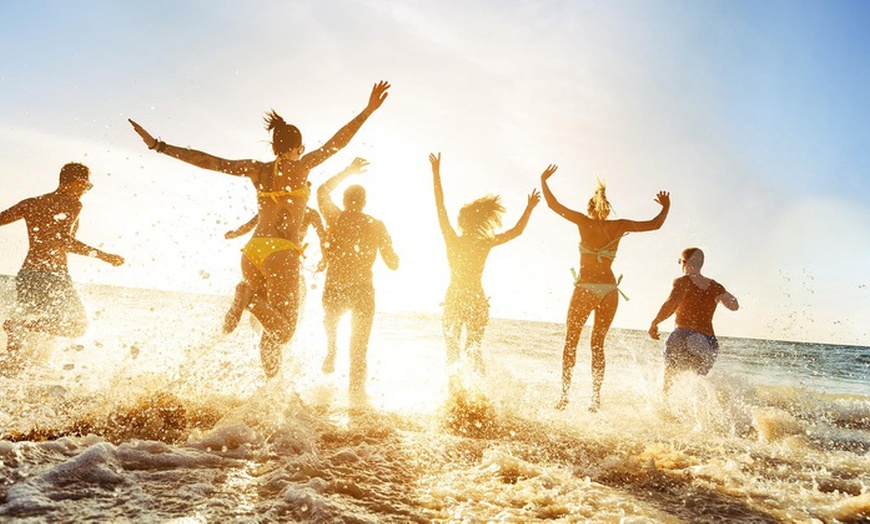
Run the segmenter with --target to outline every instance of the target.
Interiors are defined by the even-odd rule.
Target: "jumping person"
[[[331,193],[347,176],[364,172],[368,162],[361,158],[356,158],[347,168],[330,178],[317,189],[318,205],[327,225],[327,241],[325,247],[326,276],[322,299],[324,311],[324,324],[327,340],[327,353],[322,368],[325,373],[333,373],[337,347],[337,330],[340,317],[349,310],[352,316],[351,325],[349,389],[351,401],[364,401],[366,397],[367,351],[375,309],[375,297],[372,276],[372,267],[379,251],[382,259],[389,269],[396,270],[399,264],[399,258],[393,249],[391,239],[383,223],[363,212],[366,201],[366,192],[362,186],[352,185],[346,188],[343,198],[344,211],[332,201]]]
[[[600,390],[604,379],[605,365],[604,341],[618,307],[620,291],[618,285],[621,279],[615,277],[611,267],[622,237],[627,233],[657,230],[661,227],[667,216],[670,205],[669,192],[658,191],[655,201],[663,207],[656,217],[647,221],[636,221],[623,219],[607,220],[611,210],[604,184],[600,182],[594,195],[588,202],[586,214],[569,209],[558,202],[548,186],[548,180],[557,170],[557,165],[550,165],[541,175],[543,195],[549,207],[558,214],[577,226],[580,236],[580,272],[575,281],[566,321],[566,337],[563,350],[562,371],[562,394],[556,409],[564,409],[568,402],[568,393],[576,360],[576,351],[582,328],[593,310],[595,315],[591,341],[593,389],[589,411],[598,411],[600,404]]]
[[[487,258],[492,248],[505,243],[520,236],[526,227],[533,209],[540,201],[540,193],[535,189],[529,194],[525,210],[514,227],[497,235],[494,230],[501,225],[501,216],[505,210],[498,196],[490,195],[482,197],[463,206],[458,213],[459,234],[452,228],[445,206],[440,172],[441,154],[429,154],[433,177],[433,181],[438,221],[446,245],[451,277],[444,302],[442,326],[447,348],[447,363],[449,367],[457,365],[462,355],[469,359],[475,372],[484,373],[485,368],[481,350],[482,339],[489,320],[489,301],[482,287],[482,275]],[[460,352],[460,344],[463,328],[466,333],[465,345]]]
[[[24,200],[0,213],[0,226],[24,219],[28,233],[29,247],[24,262],[16,277],[17,302],[11,316],[2,324],[8,336],[6,362],[1,366],[12,372],[21,365],[22,339],[26,331],[44,332],[51,335],[72,338],[82,336],[87,328],[86,314],[68,271],[67,255],[71,253],[93,257],[116,266],[124,264],[124,258],[87,245],[75,238],[82,208],[81,197],[92,188],[89,168],[79,163],[67,163],[60,171],[58,188],[52,192]]]
[[[347,144],[370,115],[380,107],[388,95],[389,83],[381,81],[374,85],[366,108],[317,150],[304,154],[301,132],[273,111],[266,115],[267,129],[272,130],[272,148],[276,158],[269,162],[250,160],[227,160],[199,151],[170,145],[155,138],[132,119],[131,124],[148,148],[202,168],[249,178],[256,188],[259,218],[254,234],[242,250],[241,264],[243,277],[253,292],[249,308],[265,329],[260,341],[260,354],[264,372],[268,378],[274,377],[280,369],[281,347],[290,341],[295,331],[298,314],[298,287],[301,264],[302,224],[310,191],[307,181],[310,170],[333,155]]]
[[[683,370],[693,371],[700,375],[706,375],[712,367],[718,355],[719,346],[713,329],[712,320],[717,304],[721,303],[729,310],[736,311],[739,307],[738,300],[716,281],[702,275],[701,271],[704,261],[704,254],[701,249],[694,247],[683,250],[679,260],[684,276],[674,280],[671,292],[653,321],[648,332],[651,338],[659,340],[658,324],[676,313],[675,328],[668,337],[664,353],[665,363],[663,390],[666,395],[671,386],[674,375]]]

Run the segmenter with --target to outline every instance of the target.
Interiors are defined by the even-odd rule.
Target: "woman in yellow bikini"
[[[558,166],[552,165],[541,176],[543,195],[549,207],[564,218],[577,225],[580,235],[580,272],[575,277],[574,288],[567,315],[567,332],[563,351],[562,374],[562,395],[556,409],[563,409],[567,404],[573,369],[576,362],[576,351],[582,328],[591,313],[596,312],[591,337],[593,392],[589,411],[597,411],[600,404],[600,391],[604,376],[605,366],[604,341],[615,315],[619,301],[618,279],[614,275],[611,267],[621,239],[626,233],[658,230],[667,217],[670,205],[669,192],[658,191],[655,201],[663,207],[656,217],[648,221],[616,220],[606,220],[612,208],[606,197],[605,185],[600,182],[594,196],[589,200],[586,214],[569,209],[558,202],[549,188],[547,180],[554,174]]]
[[[301,264],[303,224],[309,194],[308,175],[310,170],[330,157],[346,145],[370,115],[381,106],[388,95],[389,83],[381,81],[374,85],[366,108],[317,150],[304,154],[301,133],[297,127],[287,123],[273,111],[266,115],[267,128],[272,132],[272,146],[276,159],[269,162],[250,160],[227,160],[196,150],[174,146],[157,139],[134,121],[129,121],[148,148],[202,168],[249,178],[257,190],[258,220],[254,234],[242,250],[241,264],[243,277],[251,294],[249,309],[263,325],[264,333],[260,342],[261,361],[266,375],[270,378],[276,375],[280,367],[282,345],[290,341],[295,331],[298,314],[298,287]]]

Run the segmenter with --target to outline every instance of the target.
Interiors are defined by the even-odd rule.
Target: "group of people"
[[[224,321],[224,332],[233,332],[245,310],[253,314],[264,328],[258,346],[265,376],[272,378],[280,371],[282,347],[293,338],[299,314],[302,260],[305,250],[304,238],[309,227],[318,232],[323,258],[318,268],[326,271],[322,300],[327,349],[322,368],[325,373],[334,372],[337,347],[337,329],[342,314],[352,312],[349,391],[352,399],[365,399],[366,355],[376,306],[371,270],[379,252],[387,267],[395,271],[400,263],[384,223],[363,212],[367,193],[361,185],[350,185],[343,193],[343,210],[332,201],[332,193],[348,176],[365,172],[368,162],[359,158],[318,187],[316,200],[320,213],[308,206],[311,190],[308,173],[347,145],[368,118],[385,102],[390,85],[384,81],[374,84],[366,107],[321,147],[306,154],[300,130],[272,110],[266,116],[266,128],[271,132],[274,161],[228,160],[201,151],[171,145],[155,137],[132,119],[130,124],[149,149],[205,169],[248,178],[257,190],[257,216],[225,236],[230,239],[254,231],[241,251],[241,278]],[[486,372],[481,347],[489,316],[489,301],[482,287],[483,269],[492,248],[521,236],[542,194],[549,208],[578,227],[580,264],[568,310],[562,362],[562,387],[558,410],[566,407],[581,329],[594,311],[591,339],[592,393],[590,411],[598,410],[605,368],[604,342],[619,303],[621,276],[616,278],[611,267],[621,240],[628,233],[658,230],[664,223],[670,208],[670,195],[662,190],[655,196],[661,212],[648,221],[610,220],[611,206],[601,181],[584,214],[560,204],[547,185],[558,166],[550,164],[541,175],[541,191],[532,189],[523,213],[513,228],[497,233],[505,209],[498,196],[488,195],[464,205],[458,212],[458,231],[452,227],[444,202],[441,175],[441,154],[430,154],[437,217],[446,248],[451,279],[444,299],[442,323],[448,366],[455,370],[465,360],[476,373]],[[88,167],[73,163],[63,166],[56,191],[25,200],[0,213],[0,226],[23,218],[28,228],[30,248],[16,279],[17,305],[3,325],[8,338],[4,369],[20,367],[23,334],[30,330],[68,337],[80,336],[87,326],[86,317],[67,270],[67,253],[93,256],[117,266],[125,259],[81,243],[75,238],[83,195],[91,187]],[[718,302],[735,311],[739,303],[722,285],[700,274],[705,256],[699,248],[688,248],[679,257],[685,276],[674,281],[672,290],[649,329],[650,337],[659,339],[658,324],[676,313],[676,328],[666,341],[664,388],[667,393],[676,372],[687,369],[706,375],[719,352],[711,321]]]

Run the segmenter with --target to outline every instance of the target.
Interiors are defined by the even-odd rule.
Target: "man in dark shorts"
[[[680,371],[693,371],[701,375],[706,375],[712,367],[718,355],[719,346],[712,325],[712,318],[718,303],[722,303],[729,310],[736,311],[739,307],[738,300],[716,281],[701,275],[701,271],[704,261],[704,254],[698,247],[684,249],[679,260],[684,276],[675,280],[670,295],[661,307],[648,332],[653,339],[659,340],[658,324],[676,313],[675,328],[666,341],[665,351],[664,392],[668,392],[675,374]]]
[[[350,351],[350,365],[349,390],[352,401],[366,400],[365,384],[367,376],[366,354],[375,310],[375,299],[372,278],[372,267],[379,251],[386,266],[395,271],[398,267],[399,259],[392,247],[391,239],[383,223],[362,212],[366,202],[365,189],[358,185],[349,186],[344,193],[344,211],[340,210],[331,199],[330,193],[349,175],[363,172],[368,163],[364,159],[356,158],[347,168],[329,179],[317,189],[318,206],[327,226],[327,239],[323,256],[326,266],[326,279],[323,292],[324,322],[327,339],[327,355],[323,364],[323,372],[333,373],[336,354],[337,329],[341,315],[350,310],[352,315]]]
[[[89,180],[89,169],[82,164],[70,163],[61,168],[58,188],[53,192],[24,200],[0,213],[0,226],[24,219],[28,231],[29,247],[26,257],[16,277],[17,303],[10,316],[2,325],[7,335],[7,353],[0,366],[0,370],[12,371],[21,366],[21,343],[26,331],[35,331],[63,337],[77,337],[83,335],[87,327],[87,320],[84,308],[74,288],[68,271],[67,254],[71,253],[97,258],[116,266],[123,264],[123,257],[107,253],[87,245],[75,239],[79,217],[82,207],[81,198],[92,186]]]

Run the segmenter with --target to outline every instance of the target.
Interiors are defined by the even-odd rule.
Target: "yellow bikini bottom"
[[[276,237],[252,237],[241,250],[245,256],[261,273],[264,262],[272,253],[289,250],[294,250],[298,252],[299,256],[303,256],[306,245],[299,246],[293,242],[287,239]]]

